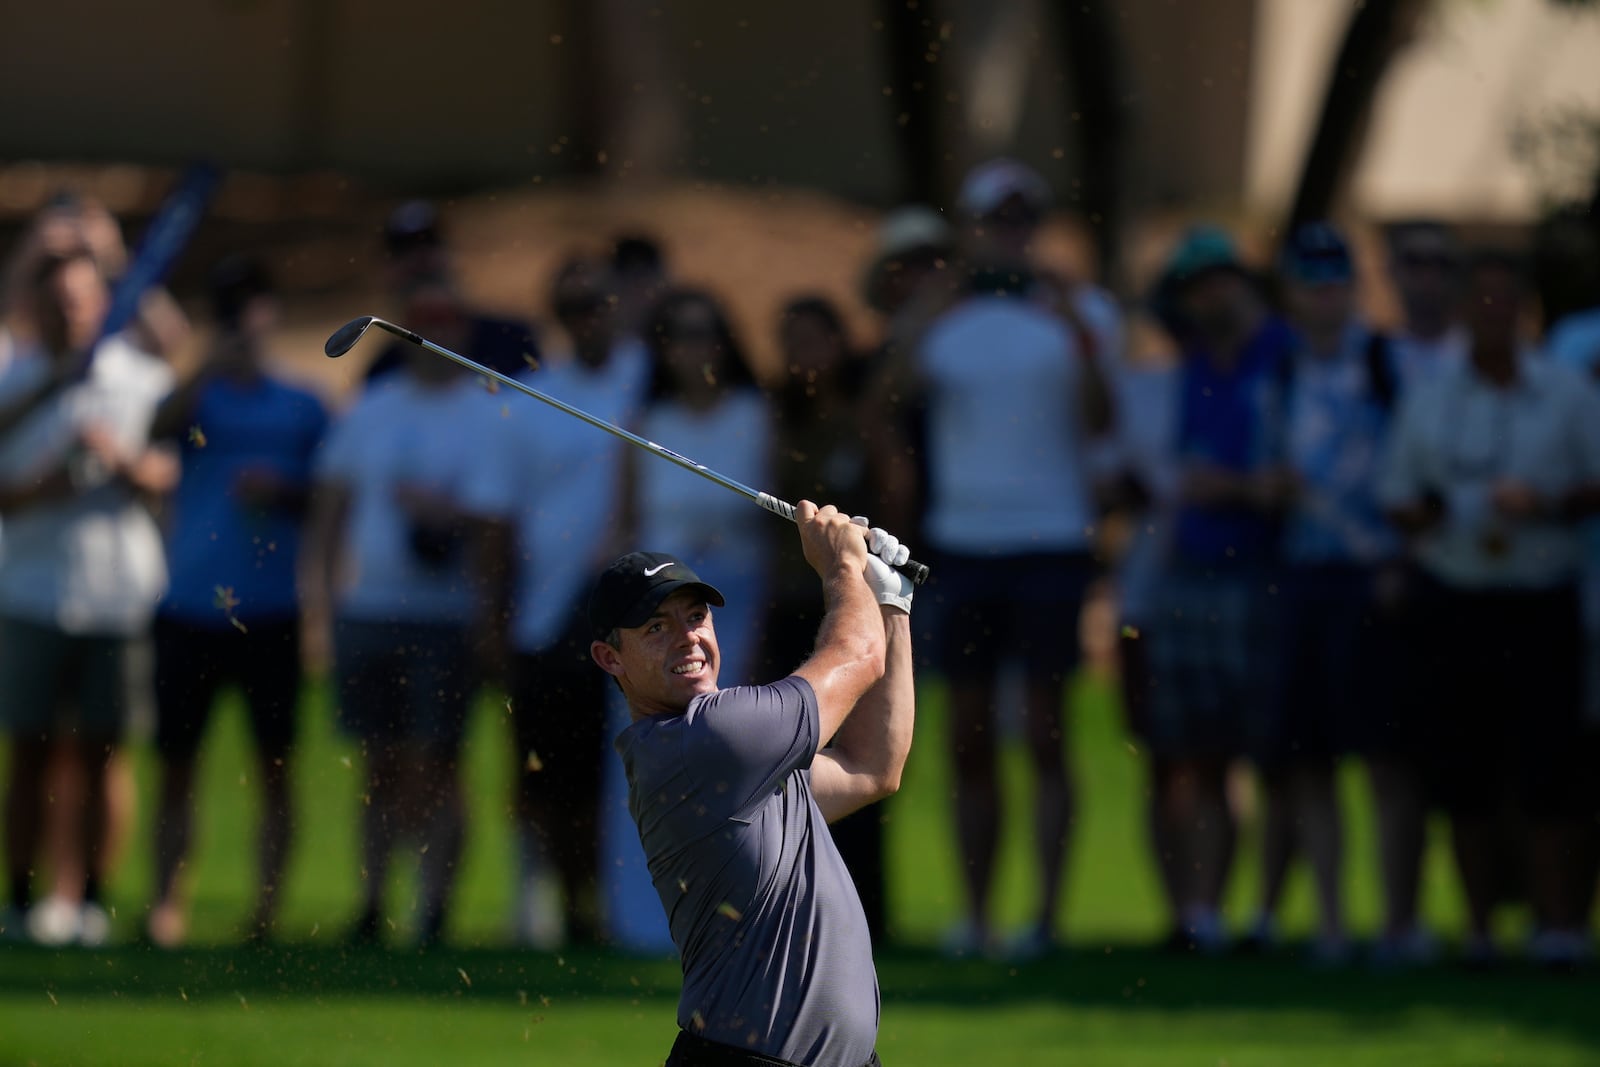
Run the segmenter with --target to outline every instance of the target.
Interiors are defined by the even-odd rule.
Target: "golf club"
[[[722,475],[684,456],[602,419],[598,418],[508,376],[491,369],[435,343],[408,329],[376,317],[364,316],[350,321],[332,334],[325,344],[325,354],[331,358],[342,356],[352,348],[370,328],[375,326],[424,349],[448,359],[485,377],[554,407],[567,414],[703,477],[754,502],[766,510],[792,522],[796,520],[795,507],[789,503]],[[928,566],[914,560],[909,560],[896,568],[918,586],[928,577]]]

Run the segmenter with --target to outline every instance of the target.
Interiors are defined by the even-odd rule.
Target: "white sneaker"
[[[564,937],[560,887],[552,875],[542,872],[520,880],[515,906],[513,936],[518,945],[542,951],[553,951],[561,947]]]
[[[111,932],[111,917],[105,908],[97,903],[90,902],[84,904],[80,910],[78,943],[86,947],[101,947],[109,941]]]
[[[53,947],[64,946],[78,941],[81,935],[81,909],[78,904],[56,895],[51,895],[34,905],[27,913],[25,924],[28,935],[37,944]]]

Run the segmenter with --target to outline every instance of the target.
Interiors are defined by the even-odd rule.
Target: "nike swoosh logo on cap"
[[[674,565],[674,561],[669,561],[647,569],[642,572],[645,577],[651,577],[667,567]]]

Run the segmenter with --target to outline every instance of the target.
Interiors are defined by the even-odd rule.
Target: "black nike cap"
[[[633,552],[619,558],[610,564],[597,580],[591,592],[588,608],[589,621],[596,640],[604,640],[612,630],[636,627],[645,623],[665,599],[683,588],[697,588],[703,592],[707,603],[721,608],[726,601],[716,588],[705,582],[690,568],[669,555],[646,552]]]

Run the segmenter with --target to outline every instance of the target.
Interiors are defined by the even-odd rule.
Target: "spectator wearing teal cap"
[[[1175,453],[1178,482],[1171,537],[1153,599],[1149,655],[1152,687],[1147,730],[1152,753],[1169,771],[1161,785],[1166,836],[1178,854],[1180,921],[1177,943],[1213,952],[1228,943],[1218,908],[1233,854],[1234,828],[1224,787],[1228,765],[1249,753],[1262,734],[1276,658],[1272,642],[1277,605],[1276,567],[1280,524],[1293,495],[1283,432],[1287,362],[1294,343],[1293,333],[1270,311],[1253,275],[1238,256],[1229,235],[1213,227],[1198,227],[1185,235],[1157,286],[1158,312],[1182,348]]]

